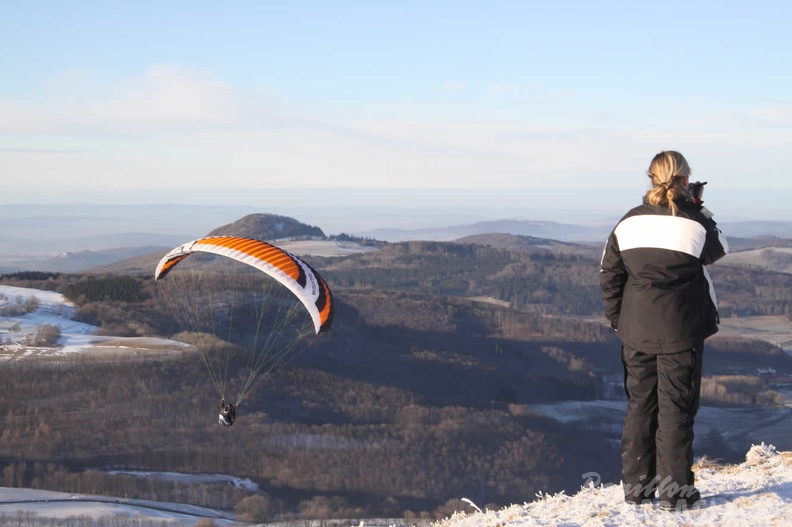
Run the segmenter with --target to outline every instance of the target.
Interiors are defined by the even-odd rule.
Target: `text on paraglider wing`
[[[316,279],[313,273],[308,273],[308,275],[310,282],[311,290],[311,294],[316,297],[317,291],[317,284]]]

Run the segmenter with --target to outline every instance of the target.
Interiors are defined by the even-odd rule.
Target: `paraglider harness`
[[[234,422],[236,413],[236,406],[230,403],[226,404],[225,400],[223,399],[220,404],[219,424],[223,426],[228,427],[232,426]]]

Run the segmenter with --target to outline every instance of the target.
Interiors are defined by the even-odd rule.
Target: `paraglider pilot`
[[[232,426],[235,420],[236,408],[233,404],[229,403],[227,405],[224,398],[220,403],[219,424],[223,426],[228,427]]]

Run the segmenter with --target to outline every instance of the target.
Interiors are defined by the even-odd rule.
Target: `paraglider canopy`
[[[301,259],[271,244],[254,239],[230,236],[210,236],[185,243],[168,252],[159,262],[153,277],[161,283],[158,289],[183,332],[182,340],[191,344],[201,355],[221,398],[225,401],[228,389],[239,387],[231,409],[221,409],[220,422],[225,426],[232,425],[236,409],[255,386],[259,385],[271,370],[289,354],[296,352],[330,328],[333,317],[333,298],[327,283],[313,268]],[[197,255],[183,263],[192,254]]]
[[[190,241],[172,250],[163,257],[156,268],[155,275],[156,280],[163,278],[169,271],[186,257],[195,252],[206,252],[228,257],[256,268],[268,274],[292,291],[308,310],[313,320],[317,334],[328,330],[332,322],[333,306],[329,288],[324,280],[306,263],[292,254],[265,242],[248,238],[229,236],[213,236]]]

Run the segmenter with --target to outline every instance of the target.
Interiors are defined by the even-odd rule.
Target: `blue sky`
[[[660,2],[596,1],[520,2],[424,1],[390,2],[106,2],[77,0],[73,2],[13,2],[0,7],[0,169],[5,189],[0,204],[83,199],[199,202],[249,200],[276,189],[350,189],[350,198],[387,200],[409,189],[432,189],[431,196],[486,196],[507,195],[520,202],[532,195],[555,201],[561,195],[577,207],[620,210],[638,200],[648,184],[643,174],[653,154],[668,148],[685,153],[698,179],[709,181],[705,198],[711,207],[740,208],[742,217],[772,219],[785,213],[792,190],[792,69],[790,65],[792,4],[786,1],[722,2],[706,1]]]

